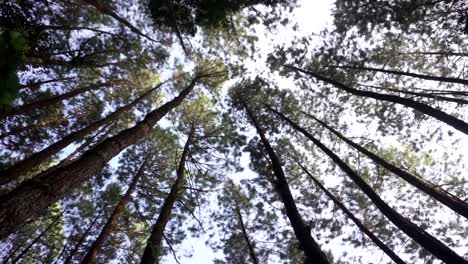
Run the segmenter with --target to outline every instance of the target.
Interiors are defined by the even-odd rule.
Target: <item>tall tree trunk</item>
[[[59,78],[51,79],[43,81],[28,82],[27,84],[21,85],[20,84],[20,89],[24,89],[28,88],[29,90],[34,91],[39,89],[41,85],[45,84],[50,83],[75,79],[75,77],[65,77],[63,78]]]
[[[410,91],[395,89],[376,86],[369,85],[365,85],[359,84],[363,86],[375,89],[400,93],[417,96],[420,97],[428,98],[436,100],[443,101],[452,102],[460,104],[468,104],[468,100],[457,98],[449,97],[434,93],[427,93]],[[461,92],[465,93],[466,96],[466,92]]]
[[[111,7],[102,0],[82,0],[86,3],[95,7],[98,11],[102,13],[110,16],[116,20],[120,23],[127,27],[132,31],[138,35],[144,37],[153,42],[157,42],[157,41],[142,32],[125,19],[121,17],[113,11]]]
[[[97,173],[104,167],[107,162],[127,147],[136,143],[150,133],[156,123],[170,111],[179,105],[193,89],[200,79],[211,76],[209,73],[204,75],[197,75],[191,82],[177,97],[158,108],[147,114],[145,118],[134,126],[121,132],[113,137],[108,138],[90,150],[86,151],[81,157],[72,163],[56,170],[39,178],[35,178],[23,183],[11,192],[0,197],[0,239],[7,237],[16,227],[25,222],[28,218],[36,216],[42,212],[49,206],[57,201],[68,191],[79,187],[84,182]]]
[[[304,171],[313,181],[342,211],[355,223],[357,227],[371,239],[380,249],[386,253],[388,257],[398,264],[406,264],[406,262],[404,261],[394,252],[377,237],[358,219],[354,215],[354,214],[349,211],[346,206],[342,203],[330,192],[310,173],[303,165],[296,160],[298,164]]]
[[[382,158],[347,138],[332,128],[322,121],[307,113],[303,113],[312,118],[345,142],[359,151],[376,163],[395,174],[423,192],[450,208],[457,213],[468,219],[468,204],[443,189],[439,189],[432,184],[424,180],[405,171],[394,165],[387,162]],[[272,111],[281,116],[279,112],[271,108]]]
[[[126,82],[125,80],[115,80],[104,83],[93,84],[78,88],[69,92],[60,95],[52,96],[52,97],[37,101],[22,105],[12,109],[0,113],[0,118],[3,118],[20,114],[26,114],[34,111],[38,109],[50,106],[63,100],[65,100],[86,92],[90,91],[95,90],[102,87],[108,87],[116,84],[120,84]]]
[[[0,172],[0,185],[3,185],[16,179],[30,171],[43,162],[47,160],[72,143],[81,139],[90,133],[91,133],[100,127],[110,122],[115,120],[124,112],[129,110],[143,100],[155,90],[165,83],[161,83],[155,87],[150,89],[134,100],[130,103],[118,109],[104,118],[96,121],[85,127],[66,136],[57,142],[38,152],[33,154],[25,159],[18,162],[12,166]]]
[[[433,117],[443,122],[468,135],[468,124],[463,121],[440,110],[431,107],[425,104],[405,98],[393,95],[382,94],[368,91],[357,90],[337,81],[327,77],[322,76],[313,72],[305,70],[289,65],[284,66],[295,71],[303,73],[311,76],[321,81],[331,84],[336,87],[340,89],[350,93],[354,95],[361,96],[394,103],[403,105],[409,107],[418,111],[422,113]]]
[[[87,253],[81,262],[83,264],[90,264],[95,263],[95,260],[99,253],[104,243],[114,230],[118,220],[123,214],[125,211],[126,205],[130,199],[139,179],[144,174],[144,170],[146,166],[146,162],[148,157],[146,157],[135,176],[133,178],[126,192],[118,203],[111,215],[98,236],[92,244],[89,249]]]
[[[451,83],[456,83],[461,84],[468,85],[468,80],[450,77],[444,77],[428,75],[409,72],[398,71],[394,70],[388,70],[380,68],[367,67],[353,66],[338,66],[332,65],[334,66],[328,66],[326,67],[345,69],[371,71],[386,73],[394,75],[405,76],[413,77],[421,79],[435,81]]]
[[[434,237],[400,214],[383,201],[363,179],[343,161],[334,153],[304,129],[298,125],[281,113],[277,114],[295,129],[304,135],[318,147],[338,165],[370,199],[385,216],[397,227],[435,256],[445,262],[450,263],[468,263],[468,261],[465,260],[436,238]]]
[[[64,264],[68,264],[72,262],[73,257],[78,251],[80,246],[82,245],[86,238],[89,234],[91,232],[92,228],[100,217],[102,212],[96,216],[82,235],[78,241],[75,245],[72,250],[67,257],[64,262]]]
[[[234,201],[235,205],[235,210],[238,217],[238,218],[242,233],[242,235],[248,247],[249,253],[251,259],[254,264],[258,264],[259,262],[259,260],[255,251],[254,246],[250,240],[248,233],[245,226],[241,212],[239,207],[236,201]]]
[[[445,51],[438,51],[434,52],[424,51],[420,51],[416,52],[399,52],[398,55],[434,55],[447,56],[445,57],[452,56],[456,56],[467,57],[468,55],[468,53],[459,52]]]
[[[176,173],[176,179],[172,186],[168,195],[165,200],[160,212],[157,220],[153,227],[151,234],[149,238],[140,263],[143,264],[152,264],[159,263],[159,258],[161,253],[162,241],[164,237],[164,231],[166,226],[170,219],[171,213],[180,191],[182,189],[185,182],[185,164],[189,153],[189,149],[194,132],[193,128],[189,134],[182,153]]]
[[[266,150],[271,162],[273,171],[276,178],[275,187],[285,207],[286,213],[294,231],[296,238],[297,238],[306,257],[305,263],[329,263],[329,262],[326,256],[321,250],[316,241],[312,238],[310,230],[305,224],[297,208],[281,165],[280,161],[259,125],[253,114],[246,104],[243,105],[256,130],[261,139],[262,143]]]

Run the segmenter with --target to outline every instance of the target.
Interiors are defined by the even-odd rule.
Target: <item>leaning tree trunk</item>
[[[358,219],[354,215],[354,214],[349,211],[346,206],[342,203],[330,192],[305,168],[302,164],[296,161],[298,164],[304,171],[313,181],[342,211],[355,223],[357,227],[371,239],[382,251],[386,253],[389,258],[398,264],[406,264],[406,262],[401,259],[396,253],[385,244],[376,236]]]
[[[125,210],[126,205],[130,199],[139,179],[144,174],[144,170],[146,165],[147,157],[146,157],[135,176],[133,178],[126,192],[118,203],[111,215],[98,236],[92,244],[89,249],[87,253],[81,262],[83,264],[90,264],[95,263],[95,260],[101,249],[104,243],[111,234],[115,228],[118,220],[123,214]]]
[[[435,81],[451,83],[456,83],[461,84],[468,85],[468,80],[464,79],[449,77],[444,77],[428,75],[409,72],[398,71],[394,70],[388,70],[380,68],[367,67],[353,66],[348,66],[344,65],[346,66],[328,66],[326,67],[345,69],[357,70],[370,71],[386,73],[394,75],[405,76],[407,76],[421,79]]]
[[[0,113],[0,118],[22,114],[26,114],[37,110],[54,104],[67,99],[74,97],[78,95],[86,92],[91,91],[104,87],[108,87],[116,84],[120,84],[126,82],[126,80],[115,80],[103,83],[93,84],[81,87],[71,91],[63,94],[57,95],[41,100],[36,101],[26,104],[17,107]]]
[[[286,213],[294,231],[296,238],[297,238],[306,257],[305,263],[329,263],[329,262],[326,256],[322,251],[316,241],[312,238],[310,230],[305,224],[297,208],[281,165],[280,161],[266,137],[263,131],[259,125],[253,114],[246,104],[243,105],[256,130],[261,139],[263,145],[271,161],[273,172],[276,178],[275,187],[285,207]]]
[[[177,199],[180,191],[182,189],[185,182],[185,164],[189,153],[189,149],[193,135],[194,131],[193,129],[189,134],[182,153],[176,173],[176,179],[172,186],[168,195],[165,200],[160,212],[157,220],[153,227],[151,234],[149,238],[141,260],[141,264],[152,264],[159,263],[159,258],[161,253],[162,241],[164,237],[164,231],[168,222],[169,222],[172,210]]]
[[[396,166],[389,163],[382,158],[347,138],[332,128],[322,121],[309,114],[305,113],[308,116],[312,118],[348,144],[356,149],[381,166],[395,174],[423,192],[450,208],[455,212],[463,216],[468,219],[468,205],[467,203],[444,190],[439,189],[432,184],[399,168]],[[271,108],[270,108],[274,113],[280,114],[279,112]]]
[[[243,237],[247,245],[249,252],[250,257],[253,263],[255,264],[259,264],[259,260],[255,251],[254,246],[251,241],[250,239],[244,223],[242,215],[239,207],[236,201],[234,201],[235,205],[235,211],[237,215],[241,229],[242,233],[242,237]]]
[[[284,114],[277,112],[278,115],[295,129],[304,135],[318,147],[338,165],[354,182],[369,198],[386,217],[396,226],[414,240],[435,256],[445,262],[450,263],[468,263],[468,261],[465,260],[440,241],[412,222],[400,214],[383,201],[363,179],[352,169],[334,153],[304,129],[285,116]]]
[[[130,103],[124,106],[119,108],[104,118],[98,120],[83,128],[68,135],[44,149],[18,162],[12,166],[0,172],[0,186],[8,183],[20,177],[33,170],[34,168],[50,158],[69,145],[74,142],[80,140],[85,136],[94,131],[103,125],[115,120],[124,112],[129,110],[144,99],[154,91],[165,83],[162,83],[147,91]]]
[[[25,89],[27,88],[32,91],[38,90],[41,86],[41,85],[50,83],[64,81],[73,79],[76,77],[65,77],[63,78],[59,78],[51,79],[43,81],[30,82],[26,83],[28,84],[20,85],[20,89]]]
[[[134,126],[121,132],[113,137],[108,138],[83,154],[80,158],[68,165],[57,169],[39,178],[34,178],[21,184],[21,185],[9,193],[0,197],[0,239],[7,237],[18,226],[25,222],[26,220],[39,214],[49,206],[59,200],[68,191],[79,187],[84,182],[97,173],[104,167],[107,162],[127,147],[136,143],[150,133],[156,123],[170,111],[179,105],[192,90],[201,78],[208,77],[211,75],[197,75],[191,82],[177,97],[158,108],[147,114],[145,118]]]
[[[397,96],[393,95],[383,94],[367,91],[357,90],[359,89],[352,88],[344,84],[330,78],[322,76],[316,73],[298,68],[290,65],[285,65],[285,67],[289,68],[295,71],[303,73],[311,76],[321,81],[331,84],[336,87],[340,89],[350,93],[354,95],[361,96],[394,103],[403,105],[409,107],[418,111],[422,113],[433,117],[443,122],[468,135],[468,124],[465,122],[459,119],[440,110],[434,108],[430,106],[410,99]]]

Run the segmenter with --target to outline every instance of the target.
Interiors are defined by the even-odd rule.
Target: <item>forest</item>
[[[461,0],[341,0],[316,1],[300,0],[2,0],[0,4],[0,263],[90,264],[95,263],[187,263],[244,264],[277,263],[293,264],[392,263],[403,264],[468,263],[468,2]]]

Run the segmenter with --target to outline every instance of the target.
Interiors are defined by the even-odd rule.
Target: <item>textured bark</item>
[[[118,109],[104,118],[96,121],[83,128],[68,135],[44,149],[38,152],[33,154],[25,159],[18,162],[12,166],[0,172],[0,185],[3,185],[14,180],[31,171],[38,165],[47,160],[72,143],[81,139],[94,131],[100,127],[108,123],[117,119],[122,113],[131,109],[154,91],[165,83],[162,83],[147,91],[130,103]]]
[[[313,181],[335,204],[355,223],[357,227],[371,239],[380,249],[386,253],[388,257],[398,264],[406,264],[406,262],[402,260],[399,256],[370,231],[361,221],[354,216],[354,214],[349,211],[346,206],[342,203],[330,192],[305,168],[302,164],[296,161],[299,165],[304,171]]]
[[[89,234],[92,229],[92,228],[100,217],[101,215],[101,213],[99,213],[93,220],[90,224],[89,226],[82,235],[79,240],[75,245],[70,253],[63,263],[66,264],[71,263],[74,255],[78,252],[80,246],[82,245],[86,238]]]
[[[443,122],[468,135],[468,124],[463,121],[440,110],[431,107],[425,104],[405,98],[393,95],[382,94],[368,91],[363,91],[352,88],[344,84],[330,78],[322,76],[313,72],[305,70],[292,66],[286,65],[285,67],[289,68],[295,71],[303,73],[311,76],[321,81],[331,84],[336,87],[340,89],[350,93],[354,95],[361,96],[394,103],[403,105],[409,107],[418,111],[422,113],[433,117]]]
[[[163,206],[162,206],[157,220],[153,227],[151,234],[147,242],[147,244],[141,260],[141,264],[152,264],[159,263],[159,258],[161,254],[162,241],[164,237],[164,231],[166,226],[170,219],[172,210],[177,199],[180,191],[182,189],[185,182],[185,164],[189,153],[189,149],[193,135],[194,131],[192,130],[189,134],[182,153],[176,173],[176,179],[171,188],[169,193],[164,202]]]
[[[126,82],[125,80],[115,80],[104,83],[93,84],[78,88],[66,93],[41,100],[22,105],[7,111],[1,112],[0,114],[0,118],[4,118],[8,116],[12,116],[22,114],[26,114],[37,110],[38,109],[43,108],[73,97],[86,92],[95,90],[104,87],[108,87],[113,85],[120,84]]]
[[[108,15],[127,27],[132,31],[138,35],[139,35],[148,39],[151,41],[155,42],[157,41],[153,39],[146,34],[143,33],[129,22],[125,19],[121,17],[113,11],[111,7],[108,5],[102,0],[82,0],[86,3],[93,6],[100,12],[106,15]]]
[[[336,163],[370,199],[377,207],[392,223],[427,250],[435,256],[445,262],[450,263],[468,263],[468,261],[465,260],[440,241],[400,214],[383,201],[363,179],[352,169],[334,153],[304,129],[298,125],[281,113],[277,112],[278,115],[295,129],[301,133],[311,141]]]
[[[127,129],[112,137],[108,138],[90,150],[86,151],[81,157],[72,163],[40,177],[25,182],[9,193],[0,197],[0,239],[7,237],[18,226],[23,223],[28,219],[37,215],[61,198],[68,191],[80,187],[82,183],[100,171],[110,159],[117,155],[127,147],[136,143],[149,134],[152,130],[154,125],[171,110],[178,106],[193,89],[196,83],[202,78],[211,75],[197,75],[192,81],[179,95],[172,100],[146,115],[144,119],[131,128]]]
[[[380,68],[367,67],[353,66],[329,66],[327,67],[346,69],[357,70],[372,71],[386,73],[394,75],[405,76],[407,76],[421,79],[435,81],[461,84],[468,85],[468,80],[450,77],[444,77],[428,75],[409,72],[398,71],[394,70],[388,70]]]
[[[249,254],[251,259],[254,264],[258,264],[259,262],[259,260],[255,251],[254,246],[250,240],[248,233],[245,226],[241,212],[239,207],[236,201],[234,201],[235,205],[235,210],[238,218],[242,233],[242,235],[247,245],[249,250]]]
[[[297,238],[306,257],[305,263],[329,263],[329,262],[326,256],[321,250],[316,241],[312,238],[310,230],[305,224],[296,206],[296,204],[292,195],[280,162],[280,161],[252,113],[246,104],[244,104],[247,114],[255,127],[258,135],[259,135],[269,157],[272,165],[273,172],[276,178],[275,187],[284,205],[287,216],[290,221],[296,237]]]
[[[125,211],[126,205],[130,199],[139,179],[144,174],[144,170],[146,165],[146,158],[133,178],[126,192],[116,206],[110,217],[106,223],[98,236],[92,244],[89,249],[87,253],[81,262],[83,264],[89,264],[96,263],[96,258],[100,251],[103,245],[107,238],[111,235],[115,228],[118,220],[123,214]]]
[[[395,174],[417,188],[448,207],[452,209],[452,210],[468,219],[468,204],[455,196],[442,189],[439,189],[432,184],[424,180],[405,171],[394,165],[387,162],[382,158],[347,138],[332,128],[322,121],[309,114],[306,115],[312,118],[348,144],[356,149],[381,166]],[[275,113],[280,114],[275,109],[270,109]]]

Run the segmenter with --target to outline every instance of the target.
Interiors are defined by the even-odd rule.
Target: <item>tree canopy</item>
[[[396,1],[330,0],[329,23],[318,31],[312,31],[313,24],[323,22],[313,18],[306,0],[169,0],[110,1],[104,0],[6,0],[0,6],[0,260],[5,263],[191,263],[194,257],[208,263],[468,263],[468,196],[467,191],[468,106],[468,5],[462,1]]]

